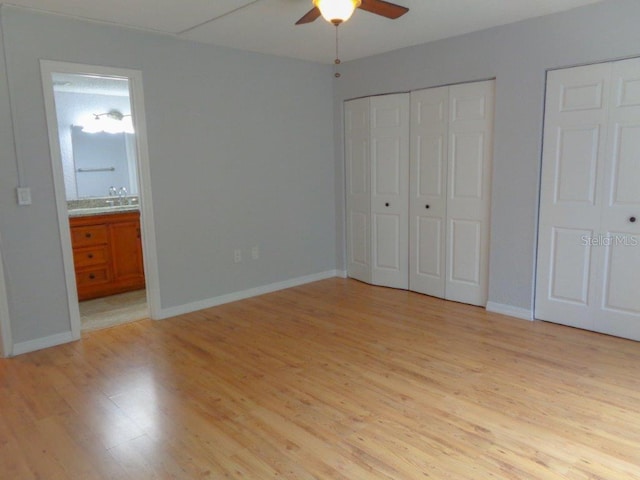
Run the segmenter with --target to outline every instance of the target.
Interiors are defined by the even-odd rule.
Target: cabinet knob
[[[634,223],[636,222],[636,218],[637,217],[633,216],[629,218],[629,222]]]
[[[429,203],[428,205],[427,203],[425,206],[426,209],[429,209],[430,207]]]
[[[90,233],[86,233],[85,236],[87,238],[91,238],[92,234]]]
[[[386,207],[389,207],[390,205],[389,201],[388,203],[387,201],[385,204]]]
[[[89,259],[91,259],[95,256],[94,255],[90,253],[90,254],[87,255]]]
[[[95,275],[94,274],[90,274],[89,276],[89,280],[90,278],[91,280],[95,279]]]

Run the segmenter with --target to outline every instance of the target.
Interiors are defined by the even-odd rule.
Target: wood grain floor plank
[[[528,322],[486,312],[481,308],[448,302],[408,292],[369,286],[353,280],[331,279],[156,322],[146,320],[86,334],[81,341],[14,358],[0,360],[0,478],[93,479],[332,479],[501,479],[640,480],[640,343],[541,322]]]

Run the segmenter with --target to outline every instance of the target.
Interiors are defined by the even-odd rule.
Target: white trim
[[[76,340],[71,332],[64,332],[61,333],[37,339],[14,344],[13,347],[13,355],[18,355],[59,345]]]
[[[492,302],[487,302],[486,306],[486,310],[490,312],[497,313],[521,319],[532,321],[534,320],[533,313],[532,309],[526,309],[509,305]]]
[[[12,340],[10,318],[8,303],[8,298],[6,288],[3,265],[1,243],[1,238],[0,241],[0,355],[4,357],[8,357],[12,356]]]
[[[298,286],[305,284],[342,275],[337,269],[318,273],[269,284],[249,289],[186,304],[167,308],[160,311],[159,319],[164,319],[232,302],[277,291]]]
[[[141,221],[145,276],[147,285],[147,300],[151,318],[156,318],[160,308],[160,302],[157,257],[151,193],[151,181],[145,115],[144,98],[142,88],[142,73],[136,70],[42,60],[40,62],[53,175],[56,205],[61,242],[70,317],[70,327],[71,337],[69,341],[79,339],[81,326],[69,225],[64,178],[60,154],[59,137],[52,80],[52,73],[86,74],[128,78],[129,82],[130,95],[138,153],[138,164],[140,185]]]
[[[348,278],[348,275],[346,270],[336,270],[336,275],[334,276],[341,278]]]
[[[144,101],[142,72],[128,69],[130,84],[130,98],[136,135],[138,175],[139,187],[139,195],[141,206],[141,220],[144,266],[148,307],[150,319],[159,319],[161,307],[157,251],[151,185],[151,172],[148,148],[145,106]]]

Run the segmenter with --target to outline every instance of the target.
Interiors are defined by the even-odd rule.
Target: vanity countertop
[[[125,205],[119,206],[88,207],[90,208],[80,208],[68,210],[69,217],[78,217],[83,216],[98,215],[113,214],[131,212],[140,210],[139,205]]]
[[[75,200],[71,200],[67,201],[67,205],[69,217],[74,217],[111,214],[139,211],[140,209],[139,200],[137,196],[131,196],[121,199],[113,197],[100,197]],[[117,204],[122,201],[123,205]]]

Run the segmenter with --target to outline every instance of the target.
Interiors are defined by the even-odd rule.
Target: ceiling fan
[[[295,23],[298,25],[311,23],[321,16],[331,23],[337,26],[350,18],[354,10],[358,8],[391,19],[397,19],[409,11],[408,8],[382,0],[313,0],[314,7]]]

